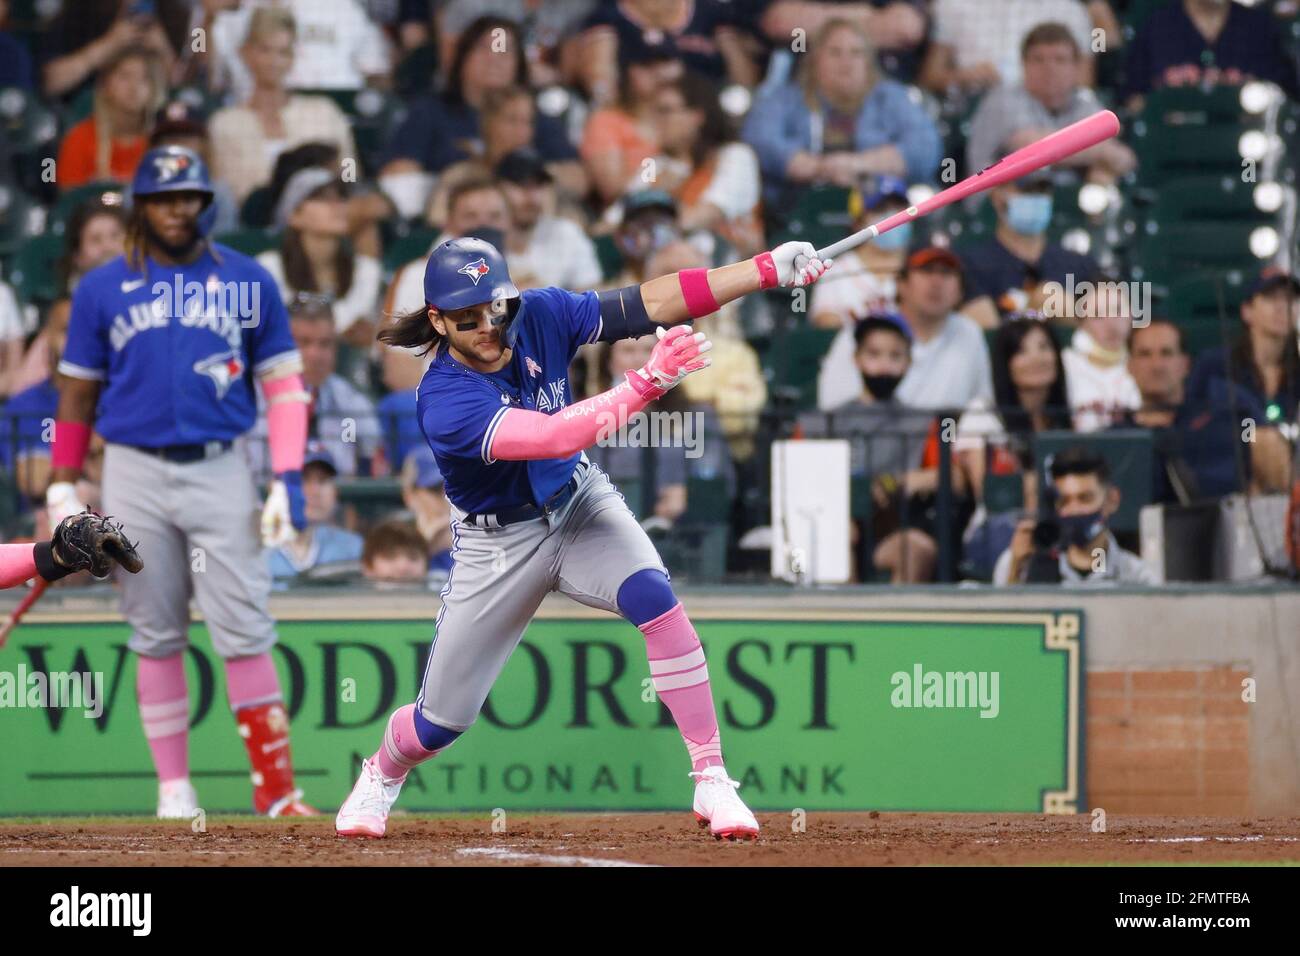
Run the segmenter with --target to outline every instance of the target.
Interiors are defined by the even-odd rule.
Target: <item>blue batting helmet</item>
[[[205,208],[199,219],[200,233],[206,235],[215,220],[214,192],[205,163],[193,150],[178,146],[165,146],[149,150],[140,161],[132,181],[132,196],[145,196],[184,191],[201,193],[206,197]]]
[[[442,311],[450,311],[502,300],[513,310],[509,300],[517,300],[520,293],[511,280],[504,257],[492,244],[481,239],[468,237],[449,240],[438,246],[430,256],[425,269],[424,288],[426,303]]]

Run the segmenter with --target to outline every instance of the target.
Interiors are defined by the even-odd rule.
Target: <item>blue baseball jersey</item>
[[[524,290],[512,327],[517,334],[509,363],[495,373],[480,373],[453,359],[445,346],[439,347],[417,390],[416,410],[420,426],[444,476],[448,500],[467,512],[493,512],[530,503],[540,505],[569,481],[581,455],[532,461],[499,461],[489,456],[491,441],[504,413],[511,407],[552,414],[572,402],[568,369],[579,347],[597,341],[602,325],[596,292],[573,293],[556,288]]]
[[[234,439],[252,427],[258,414],[253,377],[283,362],[300,360],[275,279],[254,260],[224,246],[207,247],[194,263],[164,266],[149,258],[144,274],[132,269],[121,256],[85,275],[74,293],[66,345],[58,369],[64,375],[103,382],[94,428],[109,442],[155,447]]]

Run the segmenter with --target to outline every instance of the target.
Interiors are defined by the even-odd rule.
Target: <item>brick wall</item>
[[[1086,695],[1086,780],[1089,809],[1100,807],[1111,813],[1210,815],[1247,815],[1250,807],[1250,724],[1252,703],[1242,702],[1242,680],[1251,675],[1246,670],[1228,666],[1202,669],[1088,671]]]

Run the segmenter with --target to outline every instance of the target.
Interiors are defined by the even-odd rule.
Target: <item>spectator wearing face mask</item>
[[[966,274],[966,299],[960,310],[986,329],[997,328],[1008,314],[1025,310],[1043,311],[1047,298],[1044,283],[1067,284],[1068,277],[1073,276],[1075,282],[1092,279],[1099,271],[1097,264],[1089,257],[1070,252],[1046,236],[1053,214],[1052,180],[1045,170],[1039,170],[1014,182],[995,187],[989,195],[997,216],[997,226],[993,237],[961,250]]]
[[[1042,527],[1035,518],[1024,518],[1017,528],[1010,547],[999,557],[993,576],[994,584],[1039,583],[1058,583],[1068,587],[1101,587],[1122,584],[1158,584],[1155,573],[1136,555],[1119,546],[1107,523],[1119,508],[1121,492],[1111,481],[1109,465],[1104,458],[1078,445],[1055,455],[1050,466],[1055,521]]]
[[[854,325],[855,365],[861,384],[858,396],[827,412],[811,412],[800,415],[799,428],[803,438],[844,438],[850,442],[850,474],[870,481],[874,509],[870,521],[854,525],[859,564],[868,560],[873,568],[888,572],[894,583],[927,581],[932,578],[938,549],[930,532],[924,503],[937,489],[937,461],[928,449],[935,416],[899,401],[897,391],[911,364],[912,333],[904,317],[893,311],[872,312]]]
[[[627,193],[620,203],[621,219],[614,233],[614,242],[622,258],[623,273],[606,284],[610,289],[640,283],[652,277],[647,274],[647,263],[657,251],[683,238],[678,222],[678,206],[670,195],[656,188]]]
[[[993,395],[987,343],[974,321],[954,310],[962,296],[962,271],[960,259],[947,248],[932,246],[913,251],[905,260],[896,285],[899,311],[913,334],[909,370],[900,387],[900,399],[907,404],[928,409],[962,409],[976,399]],[[831,352],[823,360],[818,380],[818,408],[825,410],[834,408],[858,394],[858,379],[852,363],[844,364],[841,352]]]

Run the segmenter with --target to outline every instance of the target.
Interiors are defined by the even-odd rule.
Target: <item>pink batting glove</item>
[[[657,399],[682,381],[689,374],[708,367],[712,360],[706,353],[711,350],[712,344],[703,333],[693,331],[689,325],[679,325],[667,330],[661,326],[657,330],[658,340],[648,362],[639,369],[626,372],[628,381],[641,397],[650,400]]]

